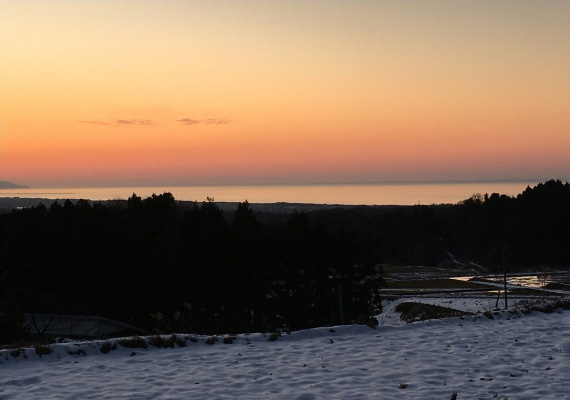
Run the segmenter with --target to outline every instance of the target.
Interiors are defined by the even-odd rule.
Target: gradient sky
[[[182,185],[223,184],[380,182],[387,181],[535,179],[570,179],[570,1],[273,1],[1,0],[0,5],[0,179],[33,186]]]

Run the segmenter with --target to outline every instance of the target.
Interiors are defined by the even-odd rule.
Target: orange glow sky
[[[0,179],[33,186],[189,185],[371,182],[439,180],[570,179],[570,1],[249,1],[1,0],[0,9]]]

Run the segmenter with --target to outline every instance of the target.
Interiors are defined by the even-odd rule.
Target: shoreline
[[[283,213],[287,214],[295,212],[323,210],[337,208],[341,208],[352,209],[360,207],[375,208],[386,208],[411,207],[407,205],[355,205],[290,202],[273,202],[271,203],[249,203],[250,207],[256,212],[277,213]],[[42,202],[47,208],[57,200],[60,204],[68,199],[74,203],[80,200],[79,198],[68,198],[64,197],[55,199],[45,198],[0,197],[0,213],[13,211],[12,210],[37,206]],[[240,202],[231,202],[215,201],[216,205],[223,211],[235,211]],[[88,201],[92,204],[100,202],[105,205],[112,204],[127,204],[127,200],[122,199],[112,200],[100,200],[82,199]],[[180,205],[190,205],[196,201],[176,200]],[[196,203],[200,204],[203,202],[199,201]]]

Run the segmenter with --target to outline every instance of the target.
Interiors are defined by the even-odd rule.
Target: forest
[[[370,323],[370,317],[380,311],[380,290],[382,279],[377,252],[371,237],[312,223],[307,213],[295,213],[279,224],[260,224],[247,202],[240,203],[228,222],[218,206],[211,200],[186,206],[177,203],[169,192],[143,199],[133,194],[123,206],[108,206],[83,200],[35,206],[0,215],[0,295],[6,326],[16,327],[23,313],[94,315],[125,321],[152,331],[205,333],[267,331],[278,329],[297,329],[350,322]],[[16,331],[6,335],[14,337],[22,333]]]
[[[542,267],[557,267],[570,265],[570,184],[551,179],[532,188],[528,187],[516,197],[498,194],[476,194],[456,205],[411,206],[391,208],[363,208],[347,211],[337,209],[312,215],[316,222],[328,221],[330,227],[342,226],[346,229],[356,229],[359,233],[372,235],[378,244],[377,249],[384,263],[407,265],[437,265],[453,254],[456,258],[475,262],[491,272],[502,270],[503,257],[509,272]]]
[[[237,333],[281,329],[292,330],[345,323],[375,323],[371,317],[381,312],[382,264],[437,265],[449,259],[450,255],[481,264],[491,271],[505,263],[510,272],[526,268],[568,266],[570,262],[570,184],[552,180],[527,189],[516,197],[497,194],[477,194],[455,205],[342,207],[289,214],[255,213],[246,200],[231,212],[223,212],[212,199],[199,203],[178,202],[169,192],[143,199],[134,194],[126,201],[106,204],[84,200],[33,206],[0,215],[0,340],[15,340],[23,335],[21,323],[23,313],[96,315],[128,322],[151,332]]]

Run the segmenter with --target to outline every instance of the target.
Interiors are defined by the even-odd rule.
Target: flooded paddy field
[[[386,265],[384,269],[386,286],[382,291],[385,298],[393,299],[402,297],[433,296],[444,298],[460,298],[464,297],[493,299],[504,296],[504,276],[500,274],[481,273],[481,266],[472,267],[466,266],[457,267],[453,265],[449,267],[400,266]],[[507,295],[513,301],[547,297],[553,298],[570,296],[570,271],[561,270],[553,271],[528,271],[521,273],[506,274]]]

